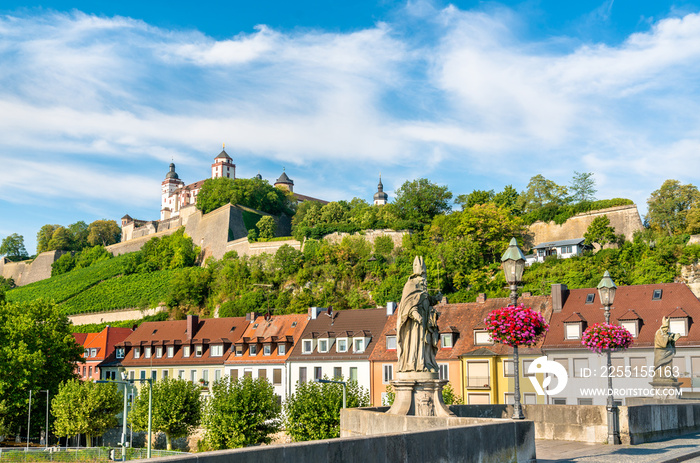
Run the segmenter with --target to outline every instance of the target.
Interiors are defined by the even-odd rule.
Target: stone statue
[[[655,380],[664,380],[677,381],[672,372],[671,363],[676,351],[675,346],[675,341],[679,339],[681,335],[677,333],[671,333],[669,330],[670,321],[668,317],[663,317],[661,327],[656,331],[654,342],[654,360]]]
[[[401,300],[397,314],[397,340],[398,372],[427,372],[436,373],[440,370],[435,359],[439,337],[437,322],[438,314],[433,306],[439,302],[442,296],[430,296],[427,291],[426,268],[422,257],[416,256],[413,265],[413,273],[404,286]]]

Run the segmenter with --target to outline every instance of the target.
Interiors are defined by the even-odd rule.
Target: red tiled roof
[[[663,317],[671,315],[685,317],[686,313],[693,321],[700,321],[700,301],[684,283],[666,283],[649,285],[621,286],[617,288],[611,315],[611,322],[616,323],[620,320],[629,320],[631,310],[641,319],[638,335],[631,347],[653,347],[655,333],[661,324]],[[584,348],[579,340],[566,340],[563,322],[574,312],[580,313],[590,326],[604,322],[604,312],[597,298],[595,303],[585,304],[587,294],[597,294],[597,288],[569,289],[561,311],[552,314],[549,331],[544,342],[544,348]],[[679,339],[676,343],[677,346],[693,346],[700,345],[700,324],[690,323],[688,335]],[[663,290],[661,300],[652,300],[653,291],[659,289]]]
[[[254,321],[249,323],[243,334],[236,344],[258,344],[287,342],[285,354],[279,356],[277,346],[273,346],[270,355],[263,355],[263,346],[259,346],[257,354],[251,356],[248,349],[244,349],[242,356],[231,355],[225,363],[229,365],[234,364],[256,364],[285,363],[291,352],[294,345],[300,338],[307,322],[307,314],[288,314],[284,315],[274,315],[267,320],[262,316],[256,317]]]
[[[72,333],[77,343],[81,345],[85,349],[97,349],[96,356],[87,358],[90,361],[101,361],[107,359],[114,351],[115,345],[121,342],[129,336],[133,331],[129,328],[117,328],[108,326],[98,333]]]
[[[452,348],[439,348],[435,360],[455,360],[464,355],[468,355],[487,349],[495,355],[503,355],[512,353],[512,347],[500,344],[481,346],[474,344],[474,329],[484,329],[483,321],[489,312],[509,305],[509,298],[494,298],[481,302],[449,304],[440,304],[435,307],[439,314],[438,321],[438,327],[441,333],[448,332],[453,327],[457,329],[458,334],[454,340]],[[396,350],[386,350],[386,334],[396,335],[396,313],[389,318],[374,350],[370,357],[370,361],[397,361]],[[549,319],[552,308],[550,296],[530,296],[521,298],[517,301],[542,313],[545,319]],[[541,352],[541,341],[531,348],[522,348],[518,350],[524,354]]]
[[[571,322],[585,322],[586,320],[580,313],[576,312],[574,312],[568,317],[564,320],[563,321],[564,323]]]
[[[298,343],[290,356],[290,360],[300,361],[311,360],[333,360],[368,359],[375,347],[385,326],[387,319],[385,308],[373,309],[341,310],[333,312],[331,317],[324,312],[318,315],[316,319],[309,320],[300,339],[323,338],[360,337],[371,338],[363,353],[354,353],[352,348],[349,344],[347,352],[337,352],[337,341],[331,345],[327,353],[321,353],[316,349],[310,354],[302,354],[302,343]]]
[[[142,323],[122,344],[129,349],[121,363],[125,366],[136,366],[194,364],[223,364],[230,354],[229,347],[234,342],[242,335],[247,325],[245,317],[229,317],[231,318],[198,319],[195,331],[190,341],[187,336],[187,320],[150,322]],[[156,357],[154,348],[150,358],[145,358],[143,348],[139,359],[133,359],[133,347],[139,346],[171,346],[176,346],[172,359],[167,357],[167,348],[163,347],[163,355],[160,359]],[[183,357],[182,345],[198,345],[203,344],[202,357],[196,357],[193,348],[190,357]],[[224,344],[223,356],[217,357],[210,357],[212,344]]]

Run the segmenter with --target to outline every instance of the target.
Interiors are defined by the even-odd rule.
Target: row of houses
[[[327,308],[312,307],[307,314],[263,315],[249,312],[245,317],[201,319],[193,314],[180,321],[145,322],[133,330],[107,327],[102,333],[75,337],[85,348],[86,363],[77,366],[77,373],[84,379],[116,379],[122,372],[130,379],[182,378],[200,384],[204,393],[209,393],[214,382],[224,376],[266,378],[281,399],[295,391],[297,383],[324,378],[342,378],[356,381],[370,392],[372,404],[379,405],[385,401],[388,388],[396,373],[396,303],[389,303],[386,308],[337,311]],[[581,343],[581,335],[588,326],[604,321],[604,314],[596,288],[573,289],[553,284],[549,296],[523,295],[519,301],[543,314],[551,325],[546,337],[535,346],[520,349],[520,384],[524,403],[583,404],[604,405],[607,395],[594,389],[607,387],[606,357],[589,352]],[[673,363],[684,392],[700,391],[700,328],[693,322],[700,319],[700,302],[684,283],[618,287],[610,321],[626,327],[634,335],[634,345],[626,351],[613,354],[614,388],[628,391],[616,397],[623,405],[628,398],[648,395],[649,385],[648,370],[653,364],[654,335],[664,317],[671,318],[671,331],[681,333]],[[483,294],[473,303],[437,305],[440,337],[437,356],[440,378],[449,380],[452,389],[469,404],[512,403],[514,386],[512,348],[492,342],[482,322],[488,313],[507,304],[506,298],[489,299]],[[529,373],[532,362],[543,355],[563,365],[568,374],[568,385],[556,395],[539,395],[533,380],[542,385],[545,373]]]

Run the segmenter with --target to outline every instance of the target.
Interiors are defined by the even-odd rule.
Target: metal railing
[[[5,448],[0,448],[0,462],[109,462],[113,459],[119,461],[122,459],[122,447],[91,447],[87,448],[83,447],[51,447],[47,448],[41,447],[7,447]],[[143,459],[147,458],[147,448],[127,448],[126,459],[128,460]],[[152,457],[160,457],[183,454],[182,452],[152,449]]]

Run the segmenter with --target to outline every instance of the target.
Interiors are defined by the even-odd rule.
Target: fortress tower
[[[212,179],[220,177],[235,179],[235,169],[236,167],[232,159],[225,151],[225,144],[224,148],[220,154],[216,157],[212,166],[212,173],[211,177]]]
[[[293,193],[293,188],[294,182],[287,175],[284,171],[283,172],[273,185],[277,187],[288,190],[288,191]]]
[[[388,195],[383,190],[383,185],[381,179],[381,173],[379,177],[378,189],[376,193],[374,195],[374,205],[383,205],[387,204]]]
[[[161,220],[165,220],[178,213],[180,208],[178,191],[184,186],[184,182],[179,177],[175,170],[175,164],[170,162],[169,171],[166,175],[161,188],[162,197],[161,206]]]

